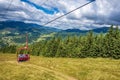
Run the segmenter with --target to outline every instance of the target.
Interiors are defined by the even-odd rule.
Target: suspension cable
[[[13,2],[13,0],[11,0],[7,8],[6,9],[7,12],[5,13],[7,13],[11,6]]]
[[[9,3],[7,8],[5,9],[6,11],[3,15],[1,12],[2,16],[0,16],[2,19],[5,15],[6,14],[7,14],[9,9],[10,9],[11,6],[13,2],[13,0],[10,0],[10,3]]]
[[[57,20],[58,19],[63,17],[79,9],[95,1],[96,0],[93,0],[85,4],[74,9],[58,17],[48,22],[43,25],[44,26]]]

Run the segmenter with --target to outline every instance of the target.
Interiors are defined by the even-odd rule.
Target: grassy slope
[[[94,59],[92,58],[79,59],[67,58],[47,58],[41,57],[31,56],[31,60],[27,62],[18,63],[14,60],[16,60],[16,55],[12,54],[0,54],[0,80],[120,80],[120,60],[107,59],[99,58]]]

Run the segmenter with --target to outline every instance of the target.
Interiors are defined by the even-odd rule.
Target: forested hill
[[[1,22],[0,23],[0,40],[1,38],[0,42],[2,46],[2,44],[8,44],[6,43],[11,44],[18,44],[25,43],[25,34],[28,33],[29,37],[28,35],[29,39],[29,43],[32,43],[36,41],[40,38],[40,39],[44,39],[52,36],[52,33],[60,31],[59,29],[48,27],[44,27],[40,25],[29,23],[20,22],[16,21],[3,21]],[[41,36],[46,36],[42,38],[41,37]]]
[[[0,23],[0,47],[1,45],[10,44],[14,44],[16,45],[25,43],[25,34],[28,33],[29,37],[28,35],[29,39],[29,43],[39,42],[39,41],[43,40],[47,40],[55,36],[57,37],[60,36],[63,38],[67,37],[69,34],[69,36],[73,36],[78,35],[76,36],[82,35],[86,35],[89,31],[90,30],[86,30],[72,29],[62,30],[54,28],[48,27],[43,26],[31,23],[27,23],[16,21],[3,21],[1,22]],[[107,27],[103,27],[101,28],[93,29],[94,34],[105,33],[107,32],[109,28]]]
[[[86,30],[74,29],[70,29],[62,30],[56,33],[56,36],[60,36],[65,37],[69,35],[69,36],[73,36],[77,35],[75,36],[86,35],[89,31],[93,31],[94,34],[107,33],[109,29],[109,27],[100,27],[102,28],[98,28],[90,30]]]
[[[32,51],[31,53],[34,55],[40,56],[43,55],[41,56],[54,57],[71,57],[71,58],[75,57],[79,58],[94,57],[94,58],[98,57],[111,58],[120,59],[120,32],[118,28],[119,27],[113,28],[113,25],[106,34],[100,33],[102,34],[96,35],[92,32],[94,31],[90,31],[87,35],[83,36],[68,36],[64,39],[60,36],[56,38],[57,37],[55,37],[50,40],[37,43],[33,45],[31,45]]]
[[[52,32],[57,31],[59,31],[59,29],[47,27],[44,27],[40,25],[31,23],[27,23],[16,21],[1,21],[0,24],[0,30],[8,29],[12,30],[19,31],[20,34],[21,32],[21,34],[25,32],[34,32],[34,28],[36,30],[38,30],[42,33],[46,33],[54,31]]]
[[[111,58],[120,59],[120,29],[119,31],[118,27],[114,28],[113,27],[112,25],[111,27],[106,34],[100,33],[102,34],[96,35],[95,35],[93,31],[89,31],[86,35],[82,36],[69,36],[69,35],[63,38],[62,36],[55,37],[55,36],[52,38],[48,40],[43,40],[30,45],[31,52],[29,52],[33,55],[41,56],[52,57],[78,57],[82,58],[91,57],[98,57]],[[11,45],[3,47],[0,48],[0,52],[5,53],[15,53],[17,47],[13,45],[14,46]]]
[[[106,33],[109,29],[109,27],[102,27],[100,28],[92,29],[93,32],[98,33]],[[90,30],[86,30],[74,29],[66,29],[68,30],[63,30],[63,32],[74,32],[85,33],[89,31]]]

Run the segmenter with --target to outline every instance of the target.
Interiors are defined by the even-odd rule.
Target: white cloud
[[[94,2],[66,16],[47,25],[47,26],[54,27],[62,29],[74,28],[85,29],[89,29],[101,27],[107,26],[113,24],[118,24],[120,25],[120,6],[118,0],[96,0],[96,2]],[[53,7],[58,9],[59,11],[59,12],[52,15],[46,14],[44,11],[37,9],[34,7],[24,2],[22,2],[19,0],[14,0],[8,11],[6,11],[7,8],[10,2],[10,0],[0,0],[0,21],[5,20],[14,20],[28,22],[36,23],[42,25],[55,18],[60,16],[61,15],[65,14],[65,13],[70,11],[82,5],[87,2],[89,1],[85,0],[46,0],[46,3],[45,0],[41,1],[42,0],[29,0],[32,2],[38,5],[41,5],[42,3],[42,6],[49,9],[53,8]]]

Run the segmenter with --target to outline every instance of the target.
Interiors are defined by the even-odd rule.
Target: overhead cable
[[[11,0],[7,8],[6,9],[7,13],[10,8],[13,2],[13,0]]]
[[[47,26],[46,25],[55,21],[58,19],[63,17],[79,9],[95,1],[96,0],[93,0],[85,4],[74,9],[58,17],[44,24],[43,26]]]
[[[2,16],[0,16],[2,19],[5,15],[6,14],[7,14],[9,9],[10,9],[11,6],[13,2],[13,0],[10,0],[10,1],[7,8],[5,10],[7,11],[3,14],[1,13]]]

